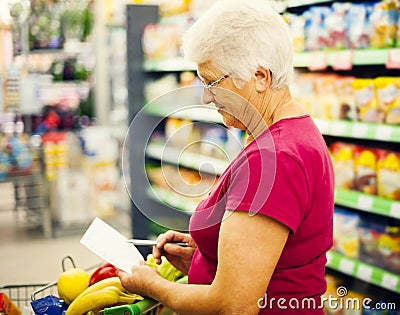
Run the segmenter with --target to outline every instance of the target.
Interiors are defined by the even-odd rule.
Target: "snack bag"
[[[355,78],[350,76],[338,76],[335,81],[337,94],[338,103],[339,111],[339,119],[344,120],[349,120],[353,121],[357,120],[357,113],[355,100],[353,91],[352,84]]]
[[[379,77],[374,80],[379,110],[383,115],[383,120],[387,123],[396,124],[400,123],[400,80],[395,77]]]
[[[397,1],[393,0],[383,0],[385,1],[378,2],[374,5],[374,9],[369,18],[371,28],[370,43],[371,47],[376,48],[393,47],[395,42],[397,27],[397,14],[398,6]]]
[[[380,267],[383,267],[381,253],[379,249],[379,241],[381,236],[385,234],[386,224],[375,218],[373,219],[361,218],[359,225],[358,230],[360,241],[360,254],[359,259],[364,262]]]
[[[354,151],[354,162],[355,172],[354,189],[363,193],[374,195],[378,194],[377,193],[377,171],[376,173],[377,165],[377,157],[375,151],[371,149],[359,146],[357,146]]]
[[[378,107],[375,90],[374,80],[370,79],[356,78],[352,83],[353,91],[354,89],[355,102],[359,120],[365,122],[371,122],[375,123],[383,121],[383,116]]]
[[[305,109],[309,112],[312,117],[318,117],[316,109],[319,106],[316,106],[316,96],[315,98],[316,93],[314,85],[315,78],[320,74],[312,73],[303,73],[295,72],[296,78],[292,81],[294,82],[290,87],[291,92],[293,96],[298,102],[302,104]]]
[[[332,143],[330,147],[332,157],[332,161],[335,175],[335,186],[340,188],[349,189],[353,189],[353,182],[355,177],[354,168],[354,152],[355,146],[353,145],[340,142]]]
[[[325,17],[325,26],[329,37],[328,48],[341,49],[349,47],[346,32],[346,28],[347,24],[346,21],[347,13],[351,5],[350,3],[332,3],[332,12]]]
[[[300,52],[305,50],[305,20],[304,16],[300,15],[292,14],[289,13],[284,15],[284,17],[288,24],[291,32],[292,37],[292,41],[293,51],[296,52]]]
[[[320,75],[315,78],[314,83],[316,95],[316,99],[317,105],[316,110],[316,117],[331,120],[338,119],[340,115],[339,105],[336,88],[337,75]]]
[[[381,235],[378,241],[378,249],[381,255],[383,264],[386,269],[395,273],[398,274],[400,273],[400,226],[391,226],[387,225],[385,231],[385,233]]]
[[[331,12],[331,7],[312,7],[304,12],[303,16],[305,20],[305,49],[311,51],[315,51],[325,49],[328,45],[329,39],[329,35],[325,26],[324,20]]]
[[[369,15],[374,7],[367,3],[362,3],[360,4],[351,4],[347,14],[347,30],[348,48],[355,49],[365,49],[369,47]]]
[[[359,215],[354,213],[339,209],[336,208],[334,213],[333,226],[333,239],[334,241],[333,250],[343,254],[347,257],[354,258],[359,258],[359,247],[360,247],[358,231],[357,229],[360,219]]]
[[[400,153],[392,152],[384,150],[378,150],[377,153],[378,160],[377,163],[377,191],[379,196],[390,199],[395,200],[400,200]]]

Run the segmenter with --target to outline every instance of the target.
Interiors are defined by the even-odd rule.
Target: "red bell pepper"
[[[104,264],[97,268],[92,274],[90,278],[89,285],[90,286],[91,285],[107,278],[115,277],[117,276],[116,271],[117,270],[115,266],[109,263],[104,263]]]

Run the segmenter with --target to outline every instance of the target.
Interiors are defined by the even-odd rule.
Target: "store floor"
[[[55,281],[62,271],[61,260],[68,255],[73,258],[77,266],[84,268],[89,268],[98,264],[101,262],[100,258],[90,251],[79,242],[84,230],[80,231],[75,231],[69,235],[62,236],[51,238],[44,238],[41,228],[30,228],[25,224],[21,223],[14,210],[14,206],[12,186],[2,182],[0,185],[0,286],[12,284],[24,284],[43,283]],[[111,224],[127,237],[131,237],[129,212],[118,212],[111,220]],[[67,268],[72,266],[67,263]]]

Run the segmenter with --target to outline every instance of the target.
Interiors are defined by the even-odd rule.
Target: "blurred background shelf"
[[[347,190],[339,188],[336,188],[335,193],[335,203],[338,205],[344,206],[364,211],[371,213],[393,218],[400,219],[400,202],[391,200],[384,198],[376,196],[365,194],[355,191]]]
[[[351,276],[360,280],[367,282],[397,293],[400,293],[400,275],[395,274],[382,269],[372,265],[365,263],[355,259],[349,258],[344,255],[332,251],[327,253],[327,266],[332,269]]]

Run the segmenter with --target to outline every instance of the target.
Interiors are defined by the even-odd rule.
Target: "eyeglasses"
[[[207,89],[211,94],[215,95],[216,93],[216,89],[217,85],[225,79],[229,77],[231,75],[224,75],[224,76],[209,84],[206,84],[203,79],[201,79],[201,83],[205,89]]]

